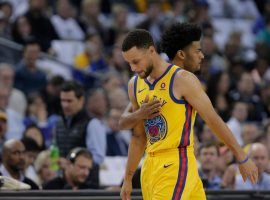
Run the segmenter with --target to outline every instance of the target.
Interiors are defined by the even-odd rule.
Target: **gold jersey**
[[[175,76],[178,71],[183,69],[175,65],[169,65],[161,77],[155,80],[152,84],[146,79],[142,79],[136,75],[134,85],[134,91],[135,97],[139,106],[141,106],[145,99],[148,94],[150,100],[157,99],[161,102],[161,110],[160,115],[152,119],[148,119],[144,121],[144,126],[147,138],[147,145],[146,152],[148,153],[157,152],[170,149],[176,148],[187,147],[193,147],[193,128],[196,115],[196,112],[190,104],[186,100],[182,99],[176,99],[173,94],[173,84]]]

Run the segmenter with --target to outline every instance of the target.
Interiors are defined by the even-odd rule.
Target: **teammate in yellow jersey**
[[[200,45],[201,30],[196,25],[190,24],[177,24],[168,29],[163,36],[162,41],[164,51],[179,67],[169,64],[160,57],[156,51],[151,35],[145,30],[136,30],[129,32],[124,41],[122,47],[123,55],[126,61],[130,64],[132,70],[139,75],[130,80],[128,87],[129,96],[132,104],[132,109],[134,113],[125,116],[131,120],[139,108],[144,106],[155,99],[159,100],[155,109],[159,113],[145,116],[134,117],[134,123],[129,124],[134,127],[134,132],[130,143],[128,159],[124,181],[121,193],[122,199],[130,199],[130,195],[132,188],[131,179],[145,150],[146,154],[141,177],[143,198],[147,200],[168,199],[180,199],[184,200],[201,199],[205,199],[205,195],[203,189],[202,184],[197,171],[196,160],[193,151],[193,127],[196,110],[208,125],[216,134],[233,152],[239,162],[240,171],[244,179],[249,178],[253,183],[257,182],[258,175],[257,169],[238,144],[230,131],[214,110],[209,99],[203,90],[199,81],[192,73],[180,68],[180,66],[192,72],[198,70],[203,57]],[[150,102],[145,104],[145,100]]]

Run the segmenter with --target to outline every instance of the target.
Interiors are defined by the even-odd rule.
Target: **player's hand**
[[[131,200],[132,185],[132,181],[124,180],[121,190],[121,191],[120,195],[122,200]]]
[[[256,166],[253,162],[253,161],[249,159],[246,163],[240,164],[239,165],[239,169],[241,174],[244,181],[244,182],[248,179],[253,183],[251,184],[256,184],[258,180],[258,170]]]
[[[159,115],[160,113],[161,105],[160,101],[156,99],[152,101],[149,101],[149,96],[147,95],[138,112],[142,119],[151,119]]]

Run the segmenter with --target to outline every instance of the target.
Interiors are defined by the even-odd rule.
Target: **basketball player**
[[[239,167],[243,179],[249,178],[253,184],[257,181],[258,173],[254,163],[246,156],[225,124],[213,109],[209,99],[202,89],[201,85],[197,78],[191,73],[172,64],[168,63],[159,56],[155,49],[152,37],[147,31],[137,29],[129,33],[124,40],[122,47],[123,55],[125,59],[130,65],[132,70],[139,75],[132,78],[129,83],[128,88],[129,95],[133,111],[138,110],[143,104],[145,100],[149,99],[150,103],[154,99],[158,99],[160,103],[159,115],[151,119],[147,119],[135,125],[132,139],[130,145],[128,159],[124,181],[121,193],[122,199],[130,199],[130,193],[132,189],[131,179],[145,150],[146,154],[144,163],[142,167],[142,174],[141,178],[143,198],[147,200],[160,199],[206,199],[202,184],[198,174],[195,156],[193,150],[193,128],[196,112],[197,111],[209,126],[217,135],[233,152],[239,162]],[[173,38],[163,37],[163,43],[172,42],[179,41],[179,45],[177,49],[172,46],[171,52],[167,51],[169,57],[174,59],[180,66],[188,66],[192,68],[199,68],[203,55],[201,51],[200,42],[201,32],[198,27],[188,24],[183,24],[179,33],[175,30],[179,37],[174,41],[169,40]]]

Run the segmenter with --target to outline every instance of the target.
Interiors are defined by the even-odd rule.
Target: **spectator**
[[[24,48],[23,55],[23,61],[18,64],[15,76],[15,87],[21,90],[27,95],[31,93],[32,92],[36,92],[42,89],[46,84],[46,77],[45,73],[39,70],[36,63],[40,55],[40,48],[39,44],[35,41],[34,40],[30,40],[26,45]]]
[[[223,187],[228,188],[230,188],[240,190],[269,190],[270,188],[270,175],[265,172],[269,163],[269,160],[267,148],[262,144],[260,143],[253,143],[250,148],[250,157],[254,162],[256,165],[258,169],[258,181],[256,184],[252,184],[248,178],[245,183],[242,178],[238,172],[237,168],[235,165],[231,165],[226,171],[223,178],[222,183]]]
[[[2,159],[2,163],[0,167],[0,173],[2,176],[6,176],[18,180],[27,184],[31,186],[31,189],[38,189],[38,187],[32,180],[28,178],[23,175],[23,171],[25,167],[25,148],[22,142],[18,140],[13,139],[5,142],[3,148],[2,154],[3,158]]]
[[[101,80],[101,84],[104,89],[106,93],[108,93],[113,90],[117,89],[123,86],[123,82],[121,77],[120,74],[114,71],[110,71],[104,75]]]
[[[14,41],[20,44],[25,45],[29,39],[34,38],[34,36],[32,32],[32,28],[28,19],[24,16],[19,16],[15,21],[13,24],[12,29],[12,37]]]
[[[219,156],[219,150],[216,144],[209,142],[208,143],[204,143],[199,149],[199,160],[201,165],[199,170],[199,174],[202,180],[205,189],[220,189],[221,179],[218,174],[217,171],[217,163]]]
[[[237,88],[229,94],[231,98],[235,101],[243,101],[247,103],[248,105],[248,120],[253,121],[261,121],[262,119],[261,113],[262,111],[261,102],[259,97],[255,92],[256,86],[254,82],[250,73],[244,72],[246,73],[241,74],[241,76],[239,80],[237,82]]]
[[[1,84],[0,85],[0,109],[4,110],[6,112],[7,118],[7,128],[6,139],[21,139],[22,135],[23,132],[25,128],[23,122],[23,118],[20,114],[13,110],[9,108],[8,107],[9,98],[10,94],[10,89],[5,86]]]
[[[83,40],[85,36],[85,35],[79,24],[76,20],[75,17],[76,13],[75,9],[71,3],[67,0],[63,0],[61,1],[57,1],[57,8],[56,15],[52,16],[51,21],[60,39],[65,40]]]
[[[101,36],[104,40],[107,40],[107,35],[108,19],[102,14],[100,10],[100,6],[101,0],[83,0],[81,5],[82,13],[81,19],[82,21],[87,34],[97,34]]]
[[[12,5],[8,2],[0,2],[0,32],[0,36],[6,38],[10,39],[11,37],[11,29],[10,18],[12,14]]]
[[[207,124],[205,122],[203,125],[202,131],[200,135],[200,139],[201,143],[217,142],[218,141],[216,136],[215,135],[211,130]]]
[[[10,95],[9,100],[8,107],[19,113],[22,116],[24,116],[26,107],[26,98],[22,91],[21,91],[18,89],[14,88],[14,79],[15,73],[13,67],[10,65],[5,63],[1,63],[3,64],[0,64],[0,84],[1,84],[10,90]]]
[[[53,179],[57,175],[55,171],[51,170],[50,150],[46,150],[39,153],[34,163],[34,167],[37,174],[37,178],[36,182],[39,186],[41,188],[44,183],[49,181]]]
[[[31,25],[33,34],[38,41],[38,42],[41,47],[42,51],[46,51],[50,48],[50,44],[53,39],[57,39],[59,37],[54,29],[54,28],[49,19],[45,14],[46,2],[45,0],[38,0],[40,1],[33,0],[29,0],[29,10],[25,15]]]
[[[70,189],[74,190],[83,189],[88,189],[92,187],[88,185],[87,178],[91,172],[90,172],[93,165],[92,155],[84,148],[74,148],[76,149],[72,149],[67,157],[68,162],[69,161],[68,165],[64,171],[64,172],[63,176],[59,176],[55,178],[44,184],[43,190],[44,189],[46,190],[51,189],[53,190],[58,189]]]
[[[107,64],[103,55],[103,44],[101,38],[98,34],[90,34],[86,36],[85,47],[85,51],[75,57],[74,62],[75,67],[78,69],[84,70],[90,72],[95,72],[105,70],[108,68]]]
[[[44,150],[45,148],[45,143],[44,138],[40,129],[35,125],[31,125],[27,126],[23,134],[23,137],[30,138],[34,140],[38,146],[39,150]]]
[[[57,75],[50,78],[46,86],[41,92],[42,99],[43,99],[46,105],[48,116],[51,116],[55,114],[60,116],[61,110],[60,97],[60,93],[61,87],[64,82],[65,81],[63,77],[59,75]]]
[[[108,96],[108,97],[110,103],[110,107],[113,108],[118,109],[122,111],[124,111],[124,110],[128,104],[128,97],[127,93],[123,88],[119,87],[109,91]]]
[[[264,120],[265,120],[270,118],[270,82],[266,81],[261,84],[261,89],[260,93],[261,99],[263,106],[263,113],[262,111],[264,118],[263,116]]]
[[[153,0],[150,0],[148,3],[148,8],[146,12],[146,19],[139,24],[138,23],[137,28],[141,28],[144,29],[149,30],[153,37],[155,43],[158,44],[161,38],[161,34],[164,27],[164,24],[162,18],[163,18],[163,14],[161,8],[161,2]]]
[[[209,80],[207,86],[207,92],[210,99],[214,107],[218,113],[222,118],[224,121],[228,121],[229,117],[229,109],[231,101],[231,100],[228,94],[229,93],[230,85],[230,78],[228,73],[226,72],[219,72],[219,73],[212,75]]]
[[[123,137],[122,131],[119,129],[119,125],[118,122],[123,111],[115,109],[111,109],[109,113],[108,122],[107,139],[107,151],[106,155],[109,156],[127,156],[128,150],[128,144]],[[127,135],[129,134],[127,133],[123,133]]]
[[[29,126],[33,125],[37,126],[38,129],[40,129],[39,132],[41,131],[42,133],[42,137],[44,137],[46,145],[47,147],[51,144],[53,128],[55,125],[59,117],[55,115],[48,116],[46,105],[42,98],[40,94],[34,93],[33,93],[28,96],[28,104],[27,109],[25,115],[24,122],[25,126]]]
[[[254,143],[256,140],[260,135],[259,129],[257,125],[258,124],[252,123],[244,123],[242,127],[242,131],[241,135],[243,140],[243,146],[244,146]]]
[[[23,137],[22,140],[21,140],[25,147],[25,161],[24,172],[25,176],[29,178],[35,182],[37,185],[37,175],[33,165],[36,158],[40,151],[40,149],[37,143],[31,138],[27,137]]]
[[[56,123],[54,136],[56,139],[57,146],[59,147],[61,157],[66,157],[71,149],[79,146],[82,147],[86,147],[87,126],[89,122],[89,118],[83,107],[84,103],[84,90],[81,84],[71,81],[66,81],[62,86],[60,94],[61,104],[62,109],[63,113],[60,119]]]
[[[101,164],[103,161],[105,157],[106,153],[106,126],[104,121],[105,119],[105,114],[107,113],[108,105],[107,98],[105,93],[103,89],[99,88],[95,88],[95,89],[90,90],[87,95],[86,109],[90,117],[92,118],[87,127],[87,144],[88,150],[92,153],[94,162],[97,164]]]
[[[242,126],[245,121],[246,121],[248,113],[248,107],[246,103],[242,102],[235,102],[233,106],[232,115],[227,124],[230,130],[231,130],[237,141],[240,145],[243,145],[243,140],[241,136],[242,130]]]
[[[12,14],[13,8],[12,10],[12,5],[7,1],[1,1],[0,4],[0,36],[4,41],[8,39],[9,41],[11,38],[11,27],[10,18]],[[13,49],[9,48],[6,48],[6,45],[2,45],[4,44],[1,41],[0,50],[0,63],[3,62],[14,64],[15,64],[18,59],[18,54],[15,53]]]

